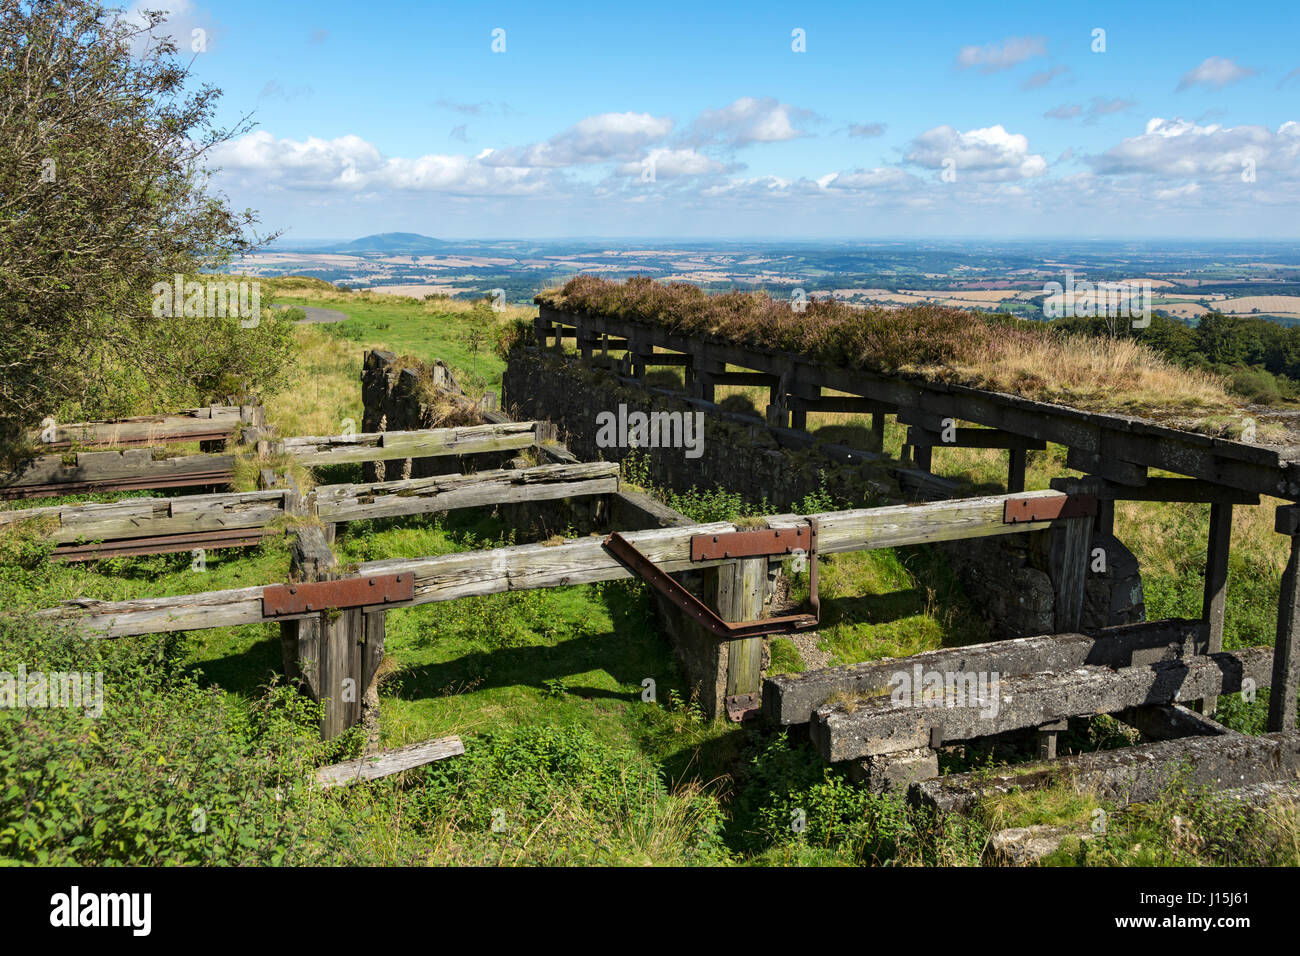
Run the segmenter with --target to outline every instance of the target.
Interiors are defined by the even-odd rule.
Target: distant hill
[[[451,243],[414,233],[382,233],[368,236],[334,246],[328,251],[340,254],[370,254],[374,253],[395,254],[432,254],[445,251]]]

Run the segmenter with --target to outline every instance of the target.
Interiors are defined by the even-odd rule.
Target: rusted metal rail
[[[805,631],[818,626],[820,614],[816,549],[817,521],[808,518],[808,527],[734,532],[692,536],[690,543],[692,561],[797,554],[804,554],[809,562],[811,614],[800,614],[738,622],[725,621],[693,594],[639,551],[617,531],[606,538],[604,544],[611,554],[631,572],[641,578],[713,635],[728,640]]]

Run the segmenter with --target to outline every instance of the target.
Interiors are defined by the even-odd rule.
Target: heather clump
[[[789,300],[760,292],[733,291],[711,296],[689,283],[659,283],[642,276],[621,283],[582,274],[538,297],[545,304],[571,311],[610,316],[662,326],[672,332],[803,355],[832,366],[915,377],[999,391],[1095,410],[1136,409],[1150,414],[1224,412],[1235,407],[1220,377],[1205,371],[1179,367],[1136,340],[1074,334],[1053,325],[935,305],[861,308],[827,298],[810,298],[798,312]]]

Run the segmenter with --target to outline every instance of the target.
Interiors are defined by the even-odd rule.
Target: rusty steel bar
[[[233,479],[233,471],[223,470],[163,478],[137,477],[96,481],[51,483],[24,485],[0,486],[0,499],[7,500],[60,496],[85,493],[104,493],[118,491],[154,489],[176,487],[220,487],[228,485]]]
[[[818,627],[820,610],[817,593],[818,575],[815,549],[816,531],[815,521],[809,519],[811,525],[807,539],[810,576],[811,604],[815,613],[783,616],[743,622],[726,622],[698,598],[636,549],[626,538],[616,532],[606,538],[604,544],[613,556],[631,572],[644,580],[709,632],[722,639],[730,640],[774,634],[794,633]],[[765,554],[784,554],[786,550],[768,550],[744,555],[755,557]],[[763,535],[771,543],[771,531],[738,533]],[[698,539],[710,539],[713,535],[701,535]],[[692,539],[692,552],[695,552],[695,539]]]
[[[334,609],[351,608],[408,602],[414,599],[414,576],[409,573],[361,577],[283,585],[270,585],[263,589],[263,617],[270,618]]]
[[[56,547],[50,556],[51,560],[70,562],[89,561],[112,557],[172,553],[204,548],[212,549],[250,546],[258,544],[264,535],[281,533],[276,530],[255,527],[251,528],[213,531],[191,532],[98,542],[86,544],[66,544]]]

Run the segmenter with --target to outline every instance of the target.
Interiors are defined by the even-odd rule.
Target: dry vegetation
[[[828,299],[810,301],[802,314],[793,313],[789,303],[760,292],[732,292],[710,297],[692,284],[660,284],[640,276],[621,284],[590,276],[579,276],[539,297],[551,306],[654,323],[678,332],[807,355],[830,364],[1001,391],[1092,410],[1139,409],[1148,415],[1233,413],[1237,408],[1218,376],[1176,367],[1146,346],[1130,341],[1064,336],[1044,324],[929,305],[900,309],[862,309]]]

